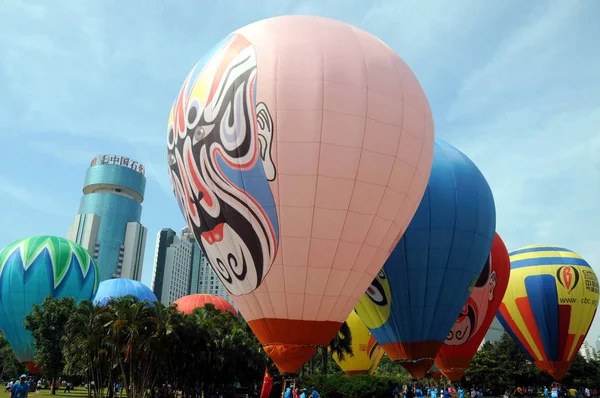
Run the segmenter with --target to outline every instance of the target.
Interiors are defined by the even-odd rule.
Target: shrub
[[[306,376],[300,381],[302,386],[309,388],[314,385],[322,398],[370,398],[375,397],[390,396],[395,386],[399,384],[399,380],[393,377],[387,376],[376,376],[360,375],[349,377],[340,372],[332,375],[320,375]]]

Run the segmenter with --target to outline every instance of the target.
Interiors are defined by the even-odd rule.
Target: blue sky
[[[313,14],[347,21],[378,36],[399,53],[415,72],[427,95],[434,113],[436,136],[456,145],[476,162],[492,187],[497,207],[497,228],[510,250],[529,244],[544,243],[565,246],[577,251],[600,272],[600,258],[598,201],[600,191],[600,59],[598,48],[600,3],[592,1],[539,2],[458,0],[402,1],[327,0],[307,1],[277,0],[245,1],[42,0],[36,1],[11,0],[0,4],[0,200],[0,247],[25,236],[43,234],[65,236],[78,208],[86,168],[97,153],[114,153],[132,157],[146,164],[148,179],[142,221],[149,229],[145,258],[143,282],[150,284],[156,234],[163,226],[179,230],[184,224],[170,188],[166,166],[165,131],[170,106],[190,68],[212,45],[237,28],[266,17],[289,14]],[[596,319],[589,340],[600,333],[600,319]]]

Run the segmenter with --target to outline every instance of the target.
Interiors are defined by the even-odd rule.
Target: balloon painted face
[[[168,131],[168,159],[173,190],[186,220],[223,284],[233,296],[251,292],[259,286],[267,273],[276,255],[278,240],[278,224],[274,201],[269,182],[276,178],[276,169],[271,157],[271,147],[273,136],[273,121],[266,105],[256,101],[257,58],[253,47],[243,36],[234,34],[221,43],[204,59],[198,63],[187,78],[170,115]]]
[[[390,318],[391,294],[389,281],[385,273],[382,268],[365,293],[361,298],[355,308],[356,312],[367,327],[373,329],[380,327]]]
[[[445,345],[461,345],[466,343],[480,328],[485,318],[489,304],[494,299],[494,293],[497,282],[497,273],[493,270],[492,257],[490,254],[483,269],[472,291],[457,320],[448,335],[445,341]]]
[[[371,335],[368,342],[367,349],[368,354],[369,358],[371,361],[375,360],[377,352],[377,350],[379,347],[379,345],[375,338]]]

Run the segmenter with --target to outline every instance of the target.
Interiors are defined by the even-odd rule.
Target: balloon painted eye
[[[175,157],[173,153],[169,152],[168,155],[168,163],[171,167],[172,166],[176,163],[176,161]]]
[[[367,296],[378,306],[383,306],[387,305],[388,301],[382,285],[378,280],[374,280],[371,285],[366,292]]]
[[[200,107],[198,100],[194,99],[195,100],[192,100],[188,106],[186,118],[187,126],[188,129],[192,129],[198,124],[200,117],[201,114]]]
[[[174,134],[174,128],[173,124],[170,124],[168,128],[167,137],[167,143],[169,148],[171,148],[174,144],[175,135]]]
[[[382,279],[387,279],[385,272],[383,270],[383,269],[379,271],[377,276]]]
[[[476,288],[480,288],[486,285],[489,279],[491,268],[491,255],[489,255],[477,281],[475,285]]]
[[[207,125],[203,126],[199,126],[195,128],[192,142],[192,146],[204,140],[212,131],[214,127],[214,125]]]

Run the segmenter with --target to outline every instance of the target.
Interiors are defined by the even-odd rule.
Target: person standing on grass
[[[26,375],[22,374],[19,379],[19,381],[15,382],[11,389],[11,398],[27,398],[29,390],[29,384],[26,383]]]

